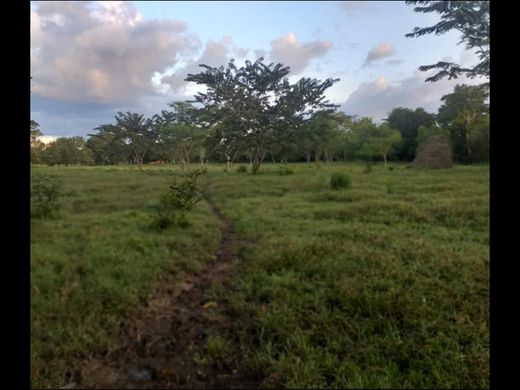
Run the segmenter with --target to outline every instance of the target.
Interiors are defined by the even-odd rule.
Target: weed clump
[[[55,214],[60,208],[60,199],[62,195],[62,183],[53,176],[46,175],[33,176],[31,180],[31,214],[36,217],[47,218]]]
[[[186,218],[186,214],[192,210],[193,208],[202,198],[201,193],[197,186],[197,178],[205,172],[201,170],[195,170],[179,178],[175,178],[169,185],[169,191],[160,196],[159,203],[156,209],[157,214],[152,224],[152,226],[160,230],[165,229],[171,226],[176,225],[182,227],[188,227],[189,223]]]
[[[351,184],[351,177],[343,173],[333,173],[331,176],[330,182],[330,186],[332,190],[338,190],[343,189],[350,188]]]
[[[247,166],[241,165],[237,167],[236,172],[239,173],[246,173],[247,171]]]

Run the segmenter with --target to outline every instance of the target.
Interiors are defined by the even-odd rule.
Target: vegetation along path
[[[230,388],[258,387],[253,379],[244,378],[236,368],[238,364],[233,359],[214,361],[202,358],[208,347],[208,331],[213,327],[226,328],[229,320],[225,314],[226,302],[218,302],[207,299],[207,291],[212,285],[226,283],[227,273],[233,260],[239,256],[241,243],[230,221],[223,216],[209,197],[204,197],[222,225],[220,246],[214,258],[202,271],[193,275],[173,289],[169,283],[163,283],[136,318],[131,319],[122,325],[118,336],[111,347],[103,355],[90,358],[87,362],[82,362],[76,371],[75,377],[68,387],[107,388],[211,388],[219,387]]]

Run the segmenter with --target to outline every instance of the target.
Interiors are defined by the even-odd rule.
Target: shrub
[[[60,199],[62,195],[61,189],[63,184],[53,176],[47,175],[38,175],[31,178],[31,193],[32,215],[45,218],[53,215],[60,207]]]
[[[156,228],[160,230],[167,228],[175,224],[181,227],[187,227],[189,224],[186,218],[186,213],[192,210],[195,205],[202,199],[201,194],[197,187],[197,178],[205,172],[201,170],[195,170],[179,178],[175,178],[169,185],[169,191],[161,195],[159,201],[157,208],[157,215],[152,224]]]
[[[392,194],[395,193],[396,188],[395,187],[394,183],[387,183],[386,186],[387,192],[388,194]]]
[[[351,180],[349,176],[343,173],[332,173],[330,181],[330,185],[331,189],[336,190],[348,188],[350,188],[351,184]]]
[[[247,171],[247,166],[241,165],[237,167],[236,172],[239,173],[246,173]]]
[[[394,169],[394,166],[388,166],[388,170],[391,171],[395,170]]]

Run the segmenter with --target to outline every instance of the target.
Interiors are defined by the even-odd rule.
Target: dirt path
[[[241,243],[230,221],[223,216],[209,198],[205,197],[213,212],[220,220],[222,227],[222,236],[220,246],[215,259],[208,263],[204,270],[188,278],[175,289],[171,288],[169,283],[163,283],[136,318],[129,320],[121,327],[120,332],[113,345],[104,355],[92,357],[79,367],[67,388],[252,388],[258,387],[258,381],[243,377],[237,369],[233,360],[240,358],[236,356],[226,361],[221,361],[211,364],[202,362],[197,358],[206,344],[207,332],[211,327],[226,327],[230,320],[226,315],[226,302],[206,302],[205,292],[213,285],[225,283],[231,261],[239,255]]]

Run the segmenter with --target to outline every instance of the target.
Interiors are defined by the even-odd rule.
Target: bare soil
[[[139,309],[136,316],[123,322],[118,335],[108,350],[84,360],[76,367],[66,388],[258,388],[260,381],[242,374],[238,368],[239,355],[210,363],[199,359],[206,343],[209,328],[229,328],[232,320],[226,315],[228,302],[208,302],[205,293],[214,284],[226,284],[232,260],[238,257],[241,246],[241,242],[230,221],[223,216],[209,198],[205,198],[222,224],[222,236],[220,246],[216,254],[202,272],[192,275],[172,289],[172,275],[169,284],[167,274],[165,280],[144,307]]]

